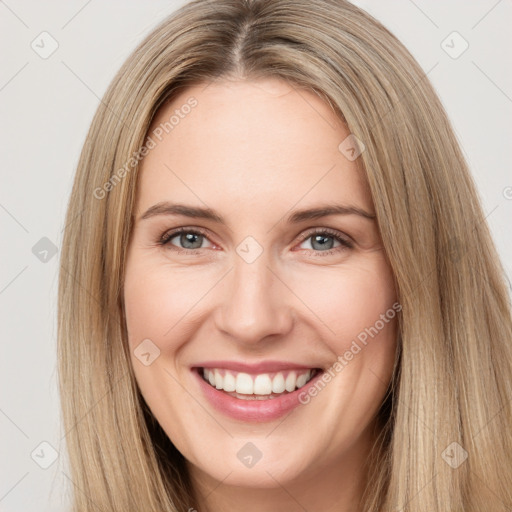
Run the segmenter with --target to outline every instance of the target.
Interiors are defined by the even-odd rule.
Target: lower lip
[[[311,379],[307,384],[292,392],[286,393],[279,397],[265,400],[249,400],[239,399],[229,395],[225,392],[217,389],[206,382],[200,373],[203,369],[195,368],[192,370],[199,382],[199,386],[207,399],[214,408],[226,415],[238,420],[260,422],[272,421],[288,413],[301,404],[299,400],[299,394],[306,392],[321,376],[323,372],[320,372]]]

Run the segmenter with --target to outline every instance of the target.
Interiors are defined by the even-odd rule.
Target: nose
[[[292,293],[270,267],[268,259],[263,254],[250,264],[235,255],[234,268],[226,277],[226,281],[222,286],[220,301],[215,313],[215,323],[220,332],[241,344],[260,347],[266,341],[274,341],[278,338],[286,335],[292,328],[294,321],[293,306],[291,302]]]

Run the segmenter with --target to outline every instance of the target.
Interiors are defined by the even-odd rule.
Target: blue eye
[[[308,236],[304,239],[302,243],[304,243],[304,241],[311,240],[310,244],[312,250],[324,252],[333,249],[336,242],[338,243],[338,246],[349,247],[348,242],[340,237],[324,232],[319,232]]]
[[[179,228],[169,233],[165,233],[159,242],[162,245],[167,245],[174,246],[171,248],[190,250],[202,249],[203,240],[206,240],[206,235],[200,231],[184,228]],[[181,246],[177,246],[170,241],[177,237]]]
[[[310,240],[311,249],[307,249],[322,256],[334,254],[334,253],[348,249],[353,248],[353,243],[346,237],[339,232],[328,228],[314,228],[316,230],[307,232],[305,235],[301,236],[301,244],[308,240]],[[335,247],[334,243],[338,242],[339,245]]]
[[[326,228],[317,228],[300,236],[300,245],[309,239],[311,247],[306,249],[323,256],[333,254],[348,249],[353,248],[353,243],[344,235],[340,232]],[[163,234],[157,243],[162,246],[167,246],[172,250],[178,250],[193,253],[197,253],[204,248],[203,243],[208,240],[206,233],[199,229],[186,228],[182,227]],[[172,243],[172,239],[177,239],[178,243]],[[335,246],[336,242],[339,245]]]

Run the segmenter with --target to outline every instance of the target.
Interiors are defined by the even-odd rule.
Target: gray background
[[[58,261],[65,210],[79,153],[95,110],[110,80],[133,48],[164,17],[184,2],[139,0],[102,2],[95,0],[85,2],[0,0],[0,36],[2,41],[0,87],[2,158],[0,200],[0,223],[2,246],[0,273],[0,303],[2,334],[0,416],[0,511],[67,511],[69,489],[73,486],[66,463],[65,433],[60,425],[56,367],[56,302]],[[509,278],[512,274],[512,238],[509,231],[512,214],[512,175],[510,164],[512,93],[512,67],[510,63],[512,4],[509,0],[494,0],[429,2],[425,0],[360,0],[355,2],[385,24],[410,49],[437,89],[472,169],[488,220]],[[52,38],[59,44],[54,54],[42,59],[40,52],[51,50]],[[470,47],[455,59],[465,43],[452,32],[457,31]],[[39,36],[44,30],[52,36]]]

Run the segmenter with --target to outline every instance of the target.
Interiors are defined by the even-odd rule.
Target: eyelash
[[[320,251],[312,249],[306,249],[306,250],[323,256],[334,254],[338,252],[353,248],[353,243],[346,238],[338,231],[328,228],[315,228],[299,236],[299,243],[303,242],[314,235],[319,234],[328,235],[338,241],[341,245],[335,248],[324,251]],[[174,238],[177,235],[184,233],[199,235],[203,236],[207,238],[207,233],[203,230],[199,228],[193,228],[181,227],[164,233],[157,242],[159,246],[169,246],[173,250],[178,250],[187,254],[195,253],[196,254],[203,249],[193,249],[181,248],[170,244],[170,240]]]

